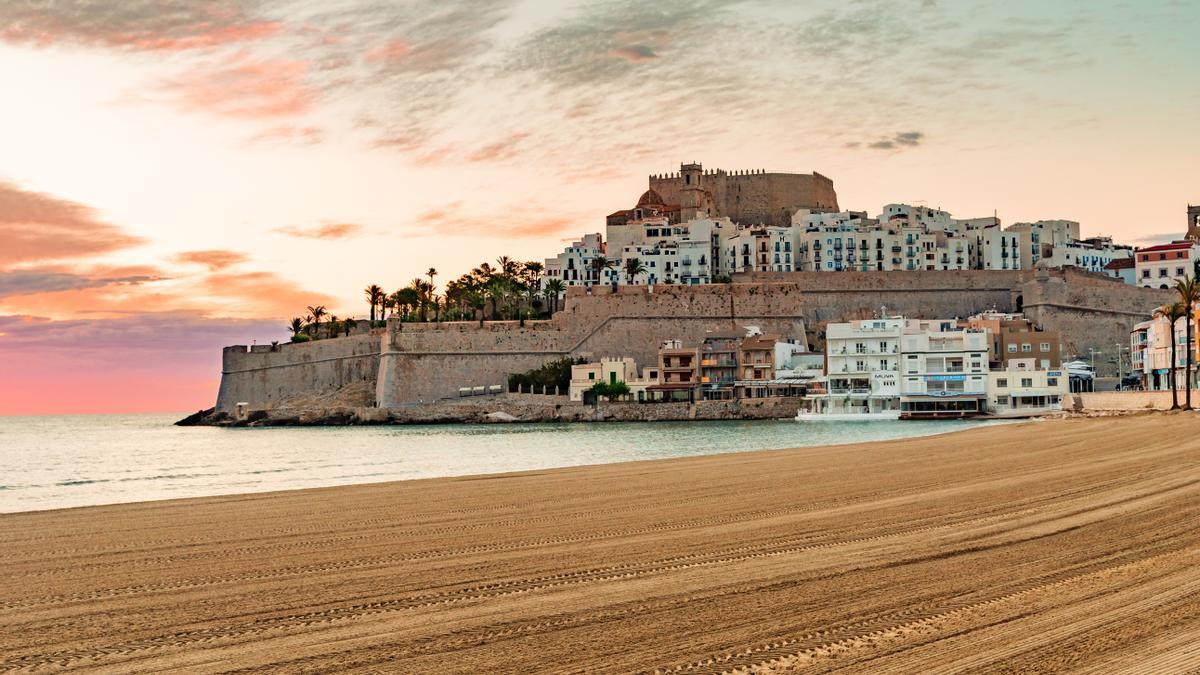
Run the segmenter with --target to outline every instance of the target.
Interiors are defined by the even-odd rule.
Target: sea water
[[[140,501],[488,473],[891,439],[947,432],[995,422],[973,421],[926,421],[843,423],[776,421],[450,425],[246,428],[178,427],[171,424],[183,414],[142,414],[15,417],[0,417],[0,513]]]

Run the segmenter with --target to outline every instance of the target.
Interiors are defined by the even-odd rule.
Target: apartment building
[[[735,384],[738,378],[738,363],[741,335],[728,334],[730,335],[711,335],[705,338],[700,347],[700,397],[704,400],[727,400],[735,397]]]
[[[1064,344],[1060,333],[1056,331],[1045,331],[1021,314],[990,311],[968,317],[966,327],[985,330],[989,337],[989,368],[996,370],[1007,370],[1011,361],[1033,359],[1038,368],[1045,370],[1061,368],[1064,358]]]
[[[826,327],[826,358],[825,377],[814,383],[810,397],[811,407],[810,419],[897,419],[900,414],[900,403],[898,381],[901,339],[905,320],[898,318],[884,318],[831,323]]]
[[[595,276],[590,263],[594,258],[604,254],[605,248],[601,233],[584,235],[580,240],[574,242],[555,257],[545,259],[542,284],[551,279],[559,279],[567,286],[582,286],[595,282]]]
[[[1042,369],[1035,358],[1007,360],[1004,370],[993,370],[988,373],[987,408],[990,415],[998,417],[1023,417],[1060,411],[1064,399],[1068,392],[1069,379],[1062,369],[1048,370]]]
[[[904,326],[901,347],[900,397],[901,419],[928,419],[968,417],[982,414],[986,411],[988,375],[988,336],[986,330],[975,328],[959,328],[955,321],[907,320]]]
[[[1200,259],[1200,243],[1185,240],[1138,249],[1135,253],[1137,285],[1149,288],[1171,288],[1176,281],[1197,274],[1197,263]]]

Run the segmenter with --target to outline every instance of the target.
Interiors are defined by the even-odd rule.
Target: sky
[[[1200,39],[1200,3],[1193,1],[804,0],[551,2],[543,0],[120,0],[5,0],[0,3],[0,346],[0,414],[197,410],[215,401],[222,346],[283,339],[287,320],[320,303],[337,316],[365,316],[362,288],[373,282],[392,290],[436,266],[440,283],[501,255],[540,261],[583,233],[603,231],[604,215],[637,202],[649,174],[676,171],[682,161],[710,168],[822,173],[834,180],[841,208],[877,212],[886,202],[925,203],[964,218],[998,214],[1004,223],[1057,218],[1079,220],[1084,232],[1139,246],[1182,235],[1187,203],[1200,203]]]

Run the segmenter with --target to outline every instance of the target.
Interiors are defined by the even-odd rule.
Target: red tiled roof
[[[1137,253],[1164,251],[1179,250],[1191,248],[1196,243],[1185,240],[1180,240],[1167,244],[1163,244],[1137,249]]]
[[[1113,270],[1135,268],[1135,260],[1131,257],[1127,258],[1117,258],[1112,260],[1107,264],[1105,265],[1104,269]]]

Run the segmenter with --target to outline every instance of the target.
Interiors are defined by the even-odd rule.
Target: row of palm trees
[[[335,336],[341,333],[347,336],[357,324],[356,320],[352,318],[339,319],[336,315],[330,315],[325,305],[307,306],[307,314],[303,317],[293,317],[287,327],[292,334],[292,342],[298,342]],[[322,319],[328,317],[328,321],[322,324]]]
[[[426,271],[425,278],[414,278],[409,285],[390,294],[377,284],[372,284],[363,290],[369,304],[372,326],[379,319],[398,317],[403,321],[479,320],[481,324],[486,320],[547,318],[557,311],[565,286],[561,280],[551,279],[541,283],[543,264],[535,261],[523,262],[502,255],[494,265],[485,262],[445,285],[444,293],[438,295],[434,280],[438,273],[434,267]]]
[[[1165,318],[1170,324],[1171,360],[1170,374],[1172,395],[1172,410],[1179,409],[1192,410],[1192,377],[1195,352],[1193,345],[1194,312],[1200,305],[1200,280],[1196,277],[1186,277],[1177,281],[1174,287],[1179,299],[1159,308],[1154,313],[1155,318]],[[1181,407],[1178,400],[1177,363],[1177,341],[1175,337],[1175,326],[1180,319],[1186,320],[1186,344],[1185,402]]]

